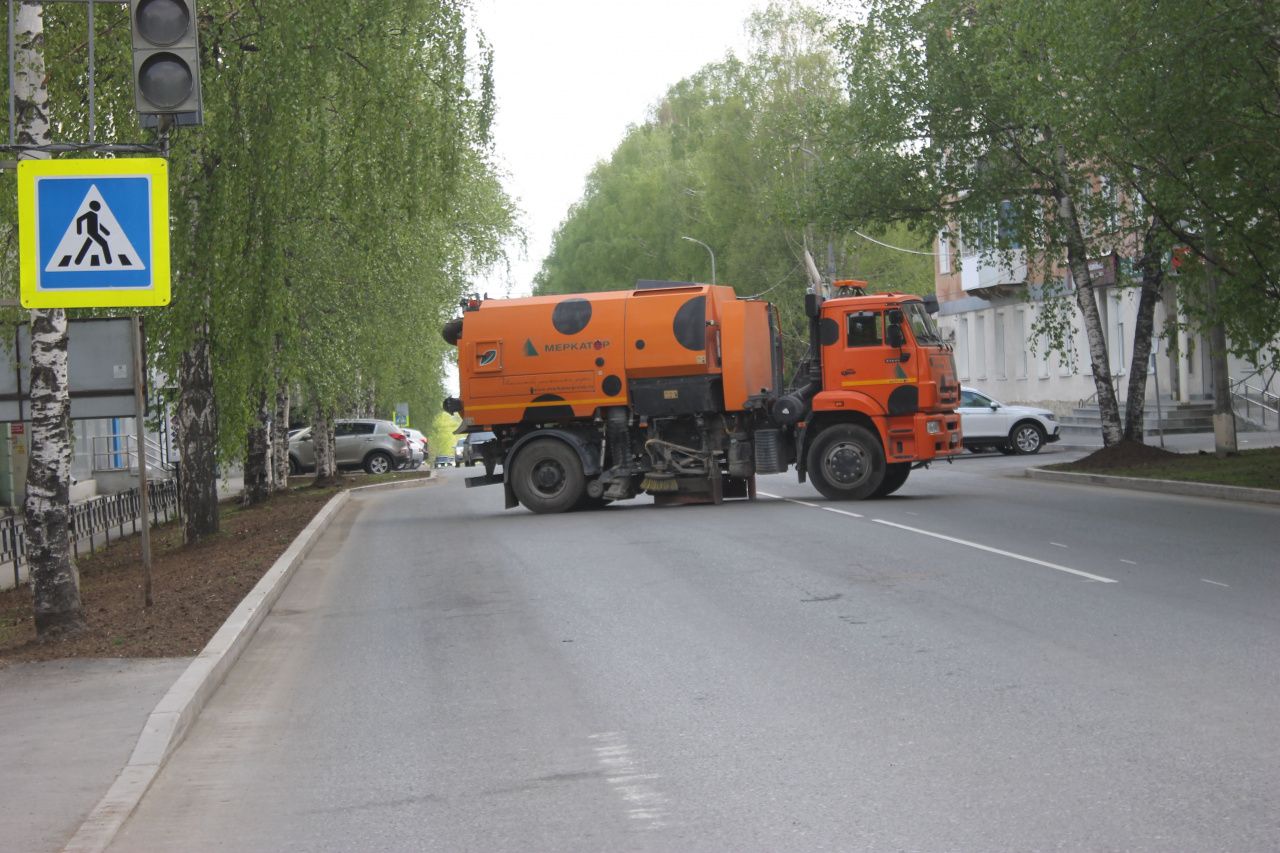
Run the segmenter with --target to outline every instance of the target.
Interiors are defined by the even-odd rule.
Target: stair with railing
[[[1280,395],[1272,391],[1272,386],[1277,384],[1277,371],[1272,371],[1267,376],[1261,371],[1256,371],[1239,379],[1231,378],[1232,402],[1238,419],[1242,419],[1256,429],[1265,430],[1280,430]]]
[[[1213,432],[1212,401],[1200,401],[1185,403],[1162,397],[1157,408],[1156,400],[1147,400],[1143,413],[1143,427],[1145,435]],[[1101,445],[1102,420],[1099,407],[1082,400],[1068,415],[1059,417],[1060,433],[1065,444],[1084,445]],[[1126,407],[1122,404],[1120,408],[1122,421],[1125,416]]]
[[[131,433],[92,436],[92,471],[95,476],[113,473],[138,473],[139,447],[138,435]],[[149,478],[169,478],[173,476],[175,468],[169,459],[169,455],[161,444],[149,436],[143,435],[141,443],[141,452],[146,464]]]

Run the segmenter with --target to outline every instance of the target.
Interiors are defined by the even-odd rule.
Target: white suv
[[[1039,452],[1044,444],[1060,440],[1059,426],[1053,413],[1048,410],[1030,407],[1004,404],[973,388],[962,387],[959,411],[964,446],[972,452],[979,452],[986,449],[996,449],[1005,454],[1034,454]]]

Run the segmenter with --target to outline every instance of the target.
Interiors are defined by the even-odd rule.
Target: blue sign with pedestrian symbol
[[[19,162],[19,203],[22,261],[22,304],[27,307],[102,307],[167,304],[169,300],[167,162],[157,159],[63,160],[25,161]]]

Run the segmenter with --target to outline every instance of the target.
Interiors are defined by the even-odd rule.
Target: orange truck
[[[537,514],[587,508],[649,492],[658,503],[719,503],[728,498],[755,498],[755,475],[784,472],[793,466],[828,499],[884,497],[902,487],[912,469],[962,453],[954,359],[919,296],[897,293],[866,294],[862,282],[836,282],[838,297],[805,296],[811,345],[790,386],[784,384],[781,336],[775,307],[764,301],[738,298],[730,286],[642,281],[633,290],[501,300],[467,298],[461,315],[444,326],[445,340],[458,348],[460,396],[445,399],[444,410],[462,417],[461,433],[491,431],[495,437],[481,446],[486,474],[467,479],[467,486],[503,484],[508,509],[521,504]]]

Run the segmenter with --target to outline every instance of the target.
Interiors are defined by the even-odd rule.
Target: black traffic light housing
[[[135,103],[144,126],[155,126],[160,116],[173,116],[177,124],[199,124],[201,120],[201,101],[199,71],[198,25],[194,0],[129,0],[133,53]]]

